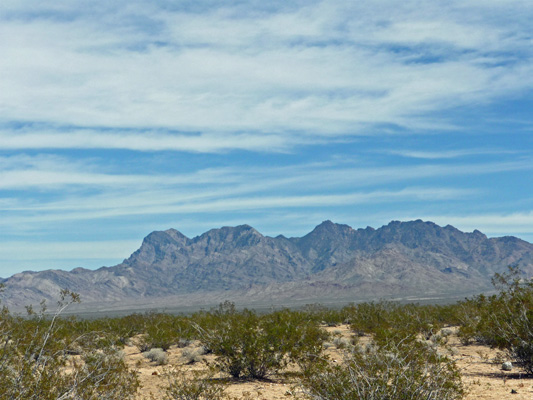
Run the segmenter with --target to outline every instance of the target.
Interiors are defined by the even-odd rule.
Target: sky
[[[302,236],[326,219],[360,228],[381,226],[393,220],[422,219],[468,231],[479,230],[491,237],[511,235],[533,242],[533,2],[529,0],[482,0],[235,1],[57,0],[50,2],[3,0],[0,5],[0,276],[6,277],[24,270],[91,268],[115,265],[131,254],[151,231],[173,228],[192,238],[212,228],[249,224],[265,235]]]

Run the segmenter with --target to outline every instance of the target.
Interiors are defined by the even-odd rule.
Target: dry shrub
[[[188,348],[187,348],[182,351],[182,358],[185,362],[187,364],[193,364],[199,362],[203,360],[202,356],[204,352],[203,348],[194,349]]]
[[[221,400],[226,399],[224,392],[224,386],[217,381],[213,380],[212,376],[198,373],[194,377],[190,378],[185,377],[183,373],[174,373],[169,378],[168,384],[164,389],[164,400]]]
[[[154,362],[158,365],[166,365],[168,362],[168,355],[160,348],[153,348],[143,354],[146,358]]]
[[[60,318],[60,314],[71,304],[79,301],[79,296],[67,290],[62,290],[55,314],[48,318],[44,302],[39,314],[28,308],[29,317],[25,319],[11,315],[8,309],[4,307],[0,314],[0,400],[123,400],[132,398],[137,390],[139,383],[135,374],[129,371],[123,360],[123,354],[119,348],[108,344],[102,349],[98,344],[101,340],[87,340],[87,337],[71,337],[78,335],[72,330],[72,325]],[[67,344],[76,348],[77,357],[72,357]],[[105,335],[98,333],[99,338]]]

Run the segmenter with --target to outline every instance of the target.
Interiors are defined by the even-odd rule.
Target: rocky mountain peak
[[[164,231],[154,231],[144,238],[143,244],[159,246],[160,247],[165,245],[176,244],[185,244],[189,239],[184,235],[180,232],[175,229],[169,229]]]
[[[420,220],[404,222],[394,221],[378,229],[369,228],[354,230],[349,226],[326,220],[317,226],[308,234],[300,238],[266,237],[249,225],[229,226],[211,230],[191,239],[174,229],[152,232],[144,239],[140,248],[121,264],[96,270],[77,269],[70,272],[55,270],[21,273],[4,280],[6,287],[4,298],[11,304],[38,304],[43,297],[53,300],[57,298],[58,288],[67,288],[79,292],[85,301],[98,303],[109,299],[122,302],[167,296],[182,295],[188,299],[195,294],[201,301],[211,292],[218,299],[229,299],[239,291],[240,295],[255,301],[263,296],[273,295],[272,300],[289,299],[296,294],[307,302],[323,301],[342,298],[353,302],[363,296],[420,295],[431,293],[451,294],[485,290],[490,287],[490,279],[495,272],[504,272],[509,265],[517,265],[529,276],[533,275],[533,245],[515,237],[488,238],[479,231],[465,233],[449,225],[443,228],[433,223]]]
[[[141,264],[153,264],[162,261],[169,253],[174,252],[178,249],[188,245],[191,240],[175,229],[169,229],[165,231],[154,231],[144,238],[140,248],[136,251],[127,259],[123,263],[128,265]]]
[[[257,241],[265,237],[249,225],[238,225],[240,226],[232,227],[227,226],[217,229],[213,229],[195,238],[195,241],[205,241],[210,242],[215,241],[223,243],[232,243],[236,245],[245,243],[250,240],[253,241]]]
[[[176,241],[179,242],[185,242],[190,239],[189,238],[177,230],[172,228],[164,231],[164,232]]]
[[[485,239],[487,239],[487,236],[478,230],[476,229],[472,232],[472,236],[473,235],[480,238]]]
[[[448,241],[449,233],[442,228],[430,221],[424,221],[420,220],[403,222],[397,221],[393,221],[377,230],[373,242],[382,244],[391,243],[400,244],[409,248],[423,248],[434,247],[439,243]]]
[[[314,240],[319,239],[331,238],[339,236],[344,236],[353,234],[355,231],[349,226],[344,224],[340,224],[334,223],[330,220],[326,220],[314,228],[309,234],[305,235],[302,239],[310,239]]]

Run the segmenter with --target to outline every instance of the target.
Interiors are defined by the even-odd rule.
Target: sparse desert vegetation
[[[495,399],[516,392],[513,398],[530,399],[533,392],[533,349],[533,283],[519,280],[517,270],[511,268],[507,274],[496,275],[494,282],[500,293],[490,297],[477,296],[452,305],[422,305],[385,302],[352,304],[336,310],[317,305],[310,305],[301,310],[277,310],[261,314],[251,310],[239,310],[230,302],[223,303],[218,308],[189,315],[172,315],[161,313],[134,314],[126,317],[89,319],[62,316],[62,312],[73,302],[79,301],[78,295],[67,290],[62,292],[56,309],[50,314],[43,305],[37,312],[30,308],[25,316],[14,315],[4,306],[0,316],[0,399],[148,399],[186,400],[203,399],[275,399],[290,398],[306,400],[372,399]],[[511,361],[512,371],[501,371],[502,363]]]

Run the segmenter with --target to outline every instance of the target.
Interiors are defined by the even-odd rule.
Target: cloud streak
[[[23,150],[34,149],[38,150],[55,149],[119,149],[148,152],[165,151],[175,151],[209,153],[224,152],[230,150],[243,150],[261,152],[276,152],[285,151],[299,142],[297,138],[270,134],[260,135],[242,134],[224,135],[204,134],[196,135],[149,133],[151,132],[128,133],[118,132],[108,133],[92,130],[74,131],[66,133],[44,132],[20,133],[0,132],[0,148],[6,150]]]
[[[312,190],[345,188],[348,184],[360,187],[382,184],[411,182],[421,179],[435,179],[457,176],[469,176],[518,171],[532,171],[533,163],[528,157],[511,161],[499,161],[451,164],[425,163],[408,166],[398,165],[368,167],[364,165],[345,165],[341,162],[292,164],[287,166],[257,167],[238,168],[234,167],[205,168],[185,173],[175,173],[139,174],[102,172],[108,169],[100,161],[86,162],[73,161],[60,157],[26,156],[16,157],[0,157],[0,189],[10,189],[27,190],[38,187],[42,190],[55,190],[71,187],[89,187],[105,189],[110,193],[118,189],[132,191],[139,187],[142,191],[178,188],[192,190],[199,187],[203,188],[202,192],[214,196],[221,194],[230,195],[249,193],[259,193],[275,189]]]
[[[493,155],[516,154],[520,154],[520,151],[513,151],[502,149],[474,149],[449,150],[433,151],[400,150],[391,150],[387,151],[387,154],[396,155],[409,158],[427,159],[430,160],[462,158],[474,155]]]
[[[29,225],[56,223],[67,221],[78,221],[102,219],[111,219],[128,216],[173,215],[185,215],[215,213],[254,211],[266,211],[276,209],[284,210],[293,208],[302,209],[317,207],[326,208],[341,206],[354,206],[366,204],[380,204],[398,201],[420,202],[427,201],[446,201],[470,196],[474,193],[470,190],[463,190],[433,187],[435,188],[408,188],[397,191],[385,191],[359,192],[343,194],[315,195],[259,196],[249,196],[242,198],[231,198],[213,199],[209,201],[171,202],[154,205],[142,204],[144,205],[129,206],[126,199],[120,207],[98,207],[95,203],[93,207],[84,210],[66,211],[42,213],[28,216],[15,216],[2,219],[0,225],[8,226]]]
[[[72,131],[67,135],[42,132],[35,141],[30,132],[19,136],[9,130],[1,136],[0,147],[10,149],[34,142],[42,148],[99,147],[103,141],[124,149],[156,151],[165,148],[176,151],[211,152],[230,150],[275,151],[297,145],[304,138],[372,134],[377,126],[388,124],[410,130],[437,129],[454,126],[440,112],[470,104],[489,102],[533,88],[530,36],[516,33],[516,22],[500,17],[498,8],[454,5],[430,6],[422,2],[410,2],[399,8],[384,0],[379,8],[362,1],[355,6],[325,0],[298,7],[280,7],[274,12],[257,12],[241,5],[206,8],[201,11],[163,9],[137,2],[92,9],[97,14],[85,13],[68,5],[40,7],[41,17],[28,13],[23,3],[9,6],[1,21],[0,36],[11,38],[0,47],[0,119],[9,122],[37,121],[62,126],[130,128],[144,129],[142,135]],[[144,134],[160,128],[203,133],[197,136]],[[294,142],[278,134],[287,131],[300,132],[301,139]],[[521,14],[533,14],[531,7],[522,5]],[[486,13],[487,19],[475,18],[475,12]],[[520,57],[509,53],[510,49],[519,51]],[[513,2],[508,8],[519,10]]]

